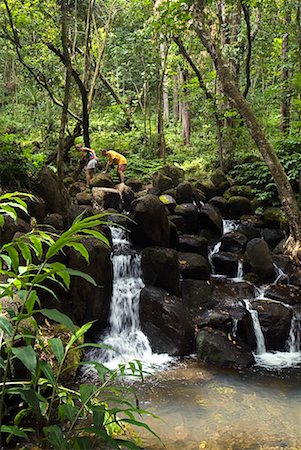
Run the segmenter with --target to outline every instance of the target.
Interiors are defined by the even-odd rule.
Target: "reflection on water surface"
[[[231,450],[252,449],[256,450],[301,449],[301,385],[299,381],[288,376],[284,379],[251,373],[243,374],[219,371],[200,366],[197,362],[188,362],[177,368],[158,374],[137,388],[142,407],[159,416],[161,420],[148,417],[147,422],[162,439],[163,444],[148,434],[143,435],[143,448],[150,450],[164,449],[169,450],[196,450],[200,449],[221,450]]]

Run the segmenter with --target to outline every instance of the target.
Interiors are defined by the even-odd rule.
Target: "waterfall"
[[[276,276],[274,283],[275,285],[279,283],[277,282],[283,282],[285,279],[285,282],[289,284],[289,276],[286,274],[284,272],[278,265],[274,263],[273,266],[275,270]]]
[[[88,356],[90,360],[98,361],[103,363],[109,368],[114,369],[120,364],[139,359],[147,365],[160,365],[170,360],[167,354],[161,355],[153,354],[148,339],[140,329],[139,310],[140,291],[144,286],[141,276],[141,256],[132,249],[127,237],[126,231],[112,226],[111,230],[113,245],[111,258],[113,266],[113,291],[112,295],[109,319],[109,327],[98,343],[102,344],[111,348],[93,349],[89,352]]]
[[[222,234],[224,234],[228,233],[232,231],[235,231],[238,227],[240,223],[240,221],[234,220],[229,220],[223,219],[222,222]]]
[[[299,312],[294,311],[293,317],[292,318],[290,331],[288,340],[286,344],[286,349],[287,347],[288,352],[293,353],[300,352],[301,350],[301,313]]]
[[[212,261],[212,256],[216,253],[218,253],[221,246],[221,242],[219,241],[218,243],[213,246],[213,247],[209,249],[208,255],[208,259],[211,269],[212,274],[215,275],[215,269],[214,265]]]
[[[257,346],[256,351],[256,355],[260,355],[261,354],[266,353],[265,341],[263,333],[260,324],[258,314],[258,312],[252,308],[252,305],[250,301],[245,299],[244,302],[246,309],[250,312],[253,324],[254,331],[256,339]]]

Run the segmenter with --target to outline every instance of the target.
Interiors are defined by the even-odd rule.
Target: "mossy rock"
[[[169,177],[165,175],[160,171],[153,173],[152,179],[153,187],[160,193],[164,192],[165,191],[174,187],[174,183],[171,177]]]
[[[94,175],[94,176],[90,183],[91,187],[100,187],[113,188],[114,186],[114,184],[110,176],[106,174],[98,173]]]
[[[68,177],[64,178],[63,182],[64,184],[67,188],[74,183],[75,180],[71,177]]]
[[[274,227],[283,229],[287,229],[288,225],[288,220],[284,212],[281,208],[269,208],[264,211],[263,216],[264,224],[268,227]]]
[[[229,200],[231,198],[229,197],[238,196],[245,197],[251,200],[254,198],[254,194],[251,187],[249,186],[241,185],[243,186],[233,186],[226,190],[223,195],[225,199]]]
[[[174,165],[164,165],[160,170],[161,173],[166,176],[172,179],[173,183],[173,187],[178,185],[184,178],[184,170]]]

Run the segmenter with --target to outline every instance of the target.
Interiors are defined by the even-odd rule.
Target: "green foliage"
[[[0,250],[0,298],[1,302],[0,317],[0,341],[1,345],[0,364],[0,435],[1,447],[12,440],[17,441],[21,438],[38,442],[42,438],[47,448],[62,450],[89,448],[95,448],[103,442],[109,443],[110,448],[140,448],[133,441],[128,439],[127,424],[150,429],[142,422],[136,419],[136,414],[146,414],[137,405],[135,394],[133,401],[124,397],[124,390],[116,385],[117,374],[127,374],[127,368],[123,365],[116,371],[111,371],[101,364],[93,361],[85,362],[86,366],[91,364],[99,375],[100,384],[84,383],[80,385],[78,390],[65,386],[62,381],[68,355],[90,346],[101,347],[101,345],[83,343],[83,337],[92,325],[92,321],[78,328],[68,316],[54,309],[40,308],[39,294],[45,283],[50,280],[67,290],[70,285],[70,276],[79,276],[95,284],[93,279],[81,272],[73,270],[54,260],[67,246],[72,247],[88,261],[89,257],[85,247],[78,241],[80,236],[91,235],[108,244],[107,238],[94,228],[104,223],[103,215],[96,215],[84,219],[80,216],[75,220],[70,228],[61,235],[46,233],[36,228],[12,242],[2,246]],[[4,223],[6,213],[16,220],[18,209],[26,210],[25,197],[33,197],[28,194],[11,193],[0,196],[0,226]],[[67,341],[52,335],[46,340],[41,327],[35,320],[37,313],[50,320],[61,324],[68,332]],[[129,373],[140,376],[142,372],[141,363],[129,364]],[[47,355],[56,359],[56,366],[51,365],[47,360]],[[13,402],[14,406],[12,413],[7,408],[7,402]],[[110,407],[105,399],[110,397]],[[51,289],[47,288],[48,292],[54,293]],[[20,264],[21,255],[24,261]],[[118,432],[118,438],[113,434]],[[114,382],[114,389],[110,386]],[[20,372],[20,364],[23,368]]]

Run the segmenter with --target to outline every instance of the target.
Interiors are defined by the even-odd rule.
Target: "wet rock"
[[[176,191],[176,200],[178,204],[192,203],[193,201],[193,191],[191,183],[187,181],[183,181],[177,186]]]
[[[111,249],[94,237],[86,237],[79,240],[85,247],[89,254],[89,265],[81,255],[72,248],[66,250],[64,258],[62,262],[71,268],[82,272],[89,275],[94,279],[96,286],[92,284],[80,277],[71,276],[70,290],[66,292],[63,290],[57,291],[58,287],[53,287],[60,301],[58,302],[46,293],[40,296],[43,307],[50,308],[56,308],[71,317],[76,324],[80,326],[87,322],[95,320],[96,322],[93,328],[94,332],[103,330],[107,326],[112,290],[112,279],[113,277],[112,264],[110,257]]]
[[[76,195],[77,194],[81,192],[81,183],[79,182],[75,182],[77,183],[73,183],[68,187],[68,191],[71,197],[75,197]]]
[[[129,211],[132,202],[135,198],[135,196],[134,192],[130,187],[123,183],[120,183],[116,185],[115,188],[120,194],[122,201],[122,209],[125,211]]]
[[[246,247],[248,240],[248,239],[244,234],[237,232],[233,231],[223,235],[221,238],[221,244],[220,251],[238,253],[240,253],[244,251]]]
[[[179,295],[179,272],[178,255],[176,251],[168,248],[154,247],[148,247],[143,250],[142,259],[142,268],[144,281],[147,286],[153,286],[161,288],[172,294]]]
[[[181,284],[181,291],[183,302],[189,310],[199,313],[204,309],[209,308],[213,308],[216,304],[212,296],[213,292],[213,288],[212,284],[207,281],[203,280],[184,279]]]
[[[213,300],[222,305],[226,304],[231,305],[236,304],[244,299],[253,299],[255,295],[255,287],[253,284],[246,281],[236,282],[228,280],[224,280],[217,278],[211,279],[211,283],[214,287],[213,296]]]
[[[208,203],[206,203],[201,209],[200,215],[201,227],[211,229],[215,232],[221,232],[222,230],[222,217],[218,209],[217,209],[212,205]]]
[[[236,231],[241,233],[245,235],[249,241],[250,240],[256,238],[260,238],[261,236],[261,229],[256,226],[256,222],[255,224],[251,222],[241,222],[238,227]]]
[[[239,257],[233,253],[227,252],[219,252],[212,255],[212,264],[214,267],[216,275],[217,274],[221,275],[225,275],[230,278],[233,278],[237,276],[238,266]]]
[[[183,356],[191,354],[194,348],[194,329],[191,321],[189,312],[184,306],[181,299],[168,293],[162,289],[151,287],[146,287],[141,291],[140,300],[140,317],[142,330],[149,339],[152,350],[159,353],[167,353],[172,356]]]
[[[130,228],[131,230],[130,238],[134,245],[141,248],[152,246],[168,247],[170,242],[170,230],[167,213],[164,206],[156,196],[149,194],[136,200],[132,203],[131,208],[130,217],[132,220]]]
[[[114,188],[114,184],[111,177],[109,175],[100,173],[96,173],[90,183],[92,188],[94,187],[113,188]]]
[[[184,219],[186,228],[186,232],[189,234],[198,234],[198,233],[200,229],[200,218],[198,210],[194,204],[190,203],[186,203],[186,204],[177,205],[176,209],[175,210],[176,215],[182,216]]]
[[[242,216],[251,214],[252,211],[251,204],[250,200],[248,198],[240,196],[233,196],[228,199],[229,211],[229,217],[233,219],[238,219]]]
[[[218,192],[216,187],[212,181],[211,180],[207,180],[203,179],[205,180],[198,181],[194,183],[194,187],[200,190],[205,194],[207,201],[211,199],[213,197],[218,195]]]
[[[218,192],[218,195],[222,195],[230,186],[230,183],[227,178],[223,171],[219,169],[218,169],[214,171],[211,176],[211,179],[213,183],[216,187]]]
[[[197,335],[196,342],[197,355],[199,360],[221,367],[228,367],[238,369],[244,369],[254,364],[255,362],[254,358],[248,346],[243,343],[233,339],[229,339],[227,334],[220,330],[214,330],[208,327],[201,330]]]
[[[106,210],[112,208],[118,211],[122,211],[122,199],[119,191],[115,189],[110,188],[94,187],[92,190],[92,201],[95,209]]]
[[[268,300],[257,300],[252,302],[252,306],[258,313],[260,323],[265,340],[265,343],[267,351],[274,350],[284,350],[289,334],[291,325],[292,313],[292,309],[284,306],[285,305]]]
[[[170,221],[169,222],[169,237],[170,235],[169,243],[169,247],[174,249],[178,250],[179,246],[179,236],[178,231],[175,225],[175,224]]]
[[[208,252],[208,242],[205,238],[197,236],[183,234],[185,235],[180,236],[179,241],[179,251],[182,252],[197,253],[205,257],[206,259]]]
[[[269,285],[265,290],[265,297],[274,300],[290,305],[301,304],[301,291],[299,287],[290,285],[291,286],[285,285]]]
[[[190,278],[188,279],[208,280],[210,276],[209,264],[206,258],[201,255],[194,253],[179,252],[178,257],[179,255],[179,261],[180,273],[183,279]]]
[[[275,277],[275,273],[273,265],[272,255],[266,242],[262,239],[255,238],[250,241],[247,245],[245,254],[244,259],[244,269],[245,273],[252,272],[258,275],[260,281],[266,282],[273,281]]]
[[[28,212],[29,216],[35,218],[38,224],[43,222],[44,219],[46,214],[46,206],[45,202],[41,197],[37,196],[36,195],[34,199],[29,198],[25,198],[24,200],[27,205]],[[24,221],[29,219],[24,217]]]

